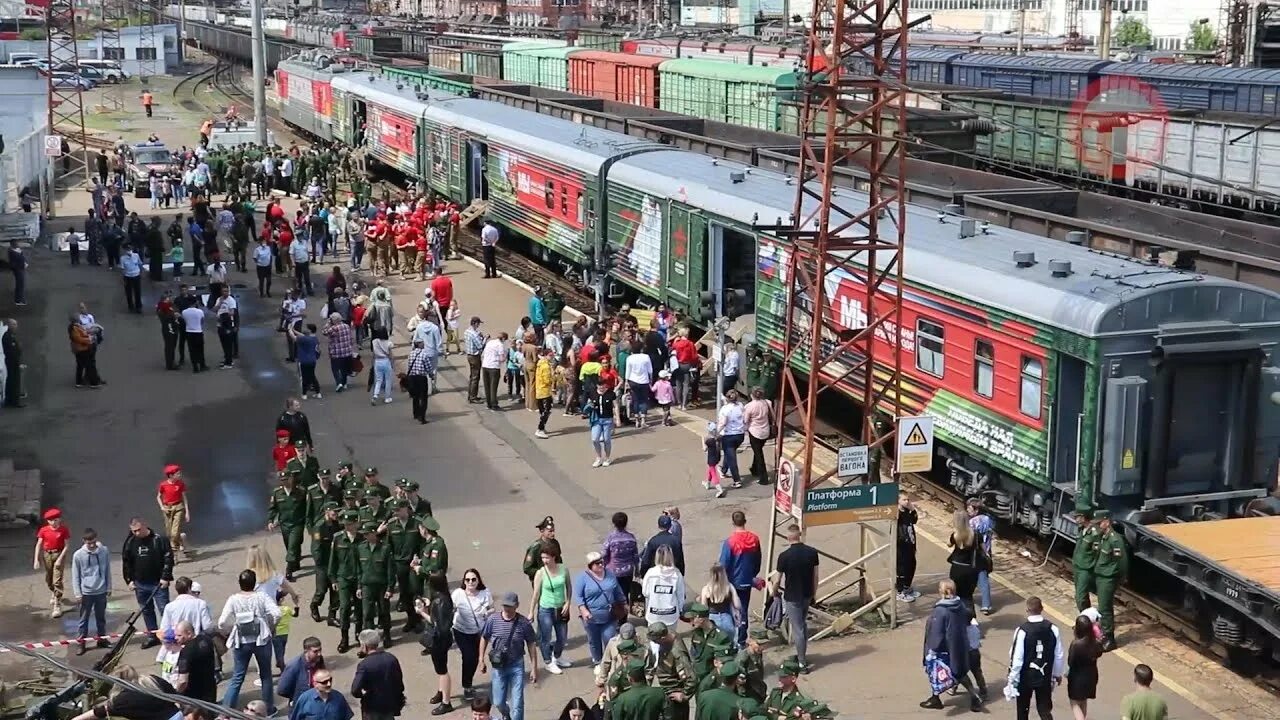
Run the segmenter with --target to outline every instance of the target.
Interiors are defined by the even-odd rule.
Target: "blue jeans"
[[[736,645],[737,628],[731,612],[725,612],[723,613],[710,613],[709,618],[715,626],[723,631],[735,640]]]
[[[251,659],[255,659],[262,683],[262,699],[269,708],[274,708],[274,693],[272,673],[272,643],[262,645],[244,644],[233,649],[234,669],[221,704],[228,707],[237,708],[240,693]]]
[[[88,637],[88,628],[91,614],[97,626],[95,633],[99,636],[106,635],[105,614],[107,602],[107,593],[85,595],[81,597],[78,637],[83,638]]]
[[[276,665],[281,668],[285,667],[286,661],[285,655],[288,639],[288,635],[274,635],[271,642]]]
[[[749,610],[752,588],[751,586],[743,587],[735,587],[734,590],[737,593],[742,611],[742,616],[738,626],[736,635],[737,639],[737,643],[739,647],[745,646],[747,638],[748,619],[750,614]],[[742,436],[738,436],[740,441]]]
[[[745,438],[745,434],[734,434],[732,435],[723,435],[721,438],[722,456],[723,454],[722,466],[731,477],[734,483],[740,483],[740,474],[737,457],[737,450],[742,444]]]
[[[389,399],[392,395],[392,364],[390,358],[376,358],[374,364],[374,374],[375,382],[372,393],[372,397],[376,398],[385,391],[385,396]]]
[[[591,439],[594,447],[599,454],[601,451],[606,458],[610,455],[612,447],[612,439],[614,423],[612,418],[605,418],[601,417],[595,424],[591,425]]]
[[[560,608],[539,608],[537,612],[537,621],[539,637],[539,644],[544,664],[548,663],[553,659],[561,656],[565,647],[567,635],[567,623],[560,618]]]
[[[593,665],[601,663],[603,656],[603,650],[611,638],[617,635],[618,628],[615,622],[611,620],[603,623],[588,622],[584,621],[584,627],[587,634],[589,650]]]
[[[491,700],[494,706],[504,702],[508,705],[510,720],[523,720],[525,677],[525,669],[523,658],[517,662],[513,662],[503,669],[491,668]]]
[[[149,584],[134,580],[134,587],[135,599],[142,611],[145,625],[148,630],[154,633],[158,628],[157,616],[162,614],[169,601],[169,588],[159,588],[157,584]]]
[[[984,570],[978,573],[977,586],[981,599],[981,609],[992,608],[991,591],[991,585],[989,573]]]
[[[353,270],[360,268],[364,254],[365,248],[365,240],[351,240],[351,266]]]

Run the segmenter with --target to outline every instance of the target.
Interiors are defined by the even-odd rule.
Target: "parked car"
[[[61,89],[73,89],[77,87],[82,90],[92,90],[96,85],[93,81],[78,74],[66,72],[58,72],[56,71],[52,73],[52,83],[53,87]]]
[[[92,68],[102,75],[105,82],[121,82],[129,80],[131,76],[117,61],[111,60],[90,60],[80,60],[80,68]]]

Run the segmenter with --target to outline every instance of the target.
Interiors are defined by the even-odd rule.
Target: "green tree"
[[[1113,27],[1113,45],[1120,48],[1139,46],[1151,46],[1152,36],[1148,27],[1140,19],[1125,17]]]
[[[46,37],[45,30],[38,28],[28,28],[20,32],[20,39],[29,41],[44,40]]]
[[[1216,33],[1209,23],[1192,22],[1187,39],[1187,48],[1192,51],[1211,51],[1216,49],[1218,45],[1218,38]]]

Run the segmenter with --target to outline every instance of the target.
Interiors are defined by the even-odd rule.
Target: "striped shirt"
[[[481,634],[489,643],[490,648],[500,651],[504,651],[511,665],[523,664],[525,646],[534,641],[535,637],[533,627],[528,619],[517,613],[512,620],[507,620],[501,611],[490,613],[484,622]]]

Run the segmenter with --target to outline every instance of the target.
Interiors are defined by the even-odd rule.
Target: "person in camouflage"
[[[547,516],[535,526],[539,532],[539,536],[533,543],[529,545],[524,554],[522,564],[522,572],[528,577],[531,584],[538,570],[542,567],[541,552],[544,542],[556,539],[555,522],[553,516]],[[557,562],[563,562],[563,557],[557,557]]]
[[[664,713],[664,720],[689,720],[690,703],[697,686],[697,680],[687,646],[682,639],[675,636],[664,623],[654,622],[649,625],[648,634],[650,641],[658,644],[658,655],[654,662],[654,679],[658,687],[666,693],[667,701]]]

